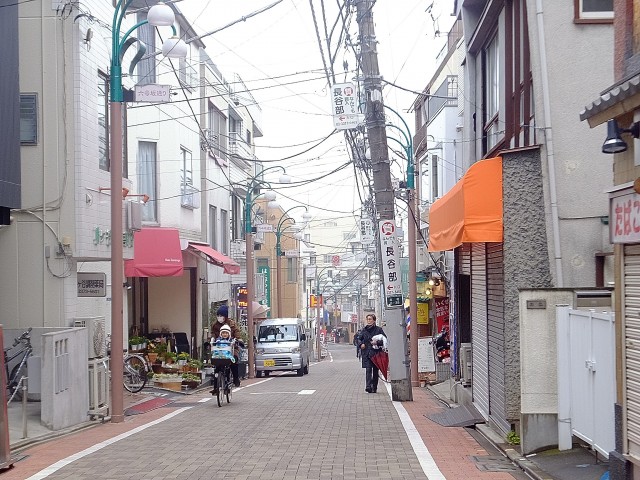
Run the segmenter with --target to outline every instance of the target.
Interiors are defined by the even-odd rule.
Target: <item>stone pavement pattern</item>
[[[427,477],[415,452],[394,404],[381,387],[376,395],[364,392],[364,374],[350,344],[331,346],[332,361],[326,360],[310,368],[310,374],[302,377],[289,374],[245,381],[242,388],[234,393],[231,404],[219,408],[211,397],[208,393],[182,397],[180,401],[147,413],[126,418],[124,423],[102,425],[32,447],[22,452],[26,457],[0,476],[0,480],[36,478],[63,479],[238,479],[426,479],[505,480],[525,478],[520,474],[479,471],[471,457],[489,454],[464,428],[438,426],[423,415],[444,409],[425,389],[414,389],[414,401],[401,404],[408,414],[442,474]],[[92,446],[95,450],[56,469],[34,476],[40,471]],[[94,446],[137,428],[144,428],[99,449]],[[173,412],[174,416],[165,420],[161,418]],[[311,394],[300,394],[305,390],[313,390]]]

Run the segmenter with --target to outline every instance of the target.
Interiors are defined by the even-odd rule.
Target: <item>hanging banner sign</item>
[[[353,83],[342,83],[338,84],[334,84],[331,89],[332,115],[335,128],[339,130],[351,129],[357,127],[361,121],[361,115],[358,114],[357,107],[356,90]]]
[[[256,232],[258,233],[262,233],[273,232],[273,225],[269,224],[260,224],[256,225]]]
[[[435,317],[437,329],[438,332],[441,332],[444,325],[448,326],[449,322],[449,300],[448,296],[443,298],[434,298]]]
[[[383,283],[387,307],[403,308],[403,304],[399,247],[398,239],[394,220],[381,220],[379,223],[379,233],[383,271]]]

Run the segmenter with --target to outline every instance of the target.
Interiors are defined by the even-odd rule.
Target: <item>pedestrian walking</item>
[[[356,348],[356,355],[357,359],[361,359],[361,354],[360,343],[361,345],[360,338],[362,329],[360,329],[354,334],[353,344]]]
[[[375,348],[383,345],[383,341],[373,341],[373,336],[380,335],[386,336],[382,328],[376,325],[376,318],[375,314],[368,314],[366,317],[366,325],[361,331],[359,339],[362,364],[362,368],[365,368],[365,378],[366,386],[365,391],[368,393],[376,393],[379,379],[379,368],[371,361],[371,357],[379,350]]]

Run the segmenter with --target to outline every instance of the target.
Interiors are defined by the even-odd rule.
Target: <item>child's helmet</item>
[[[231,336],[231,327],[228,325],[223,325],[220,330],[220,334],[221,336],[222,332],[226,332],[225,331],[229,333],[229,336]]]

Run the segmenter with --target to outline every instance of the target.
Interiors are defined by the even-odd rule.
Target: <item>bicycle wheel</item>
[[[227,403],[230,403],[232,395],[232,390],[233,384],[230,378],[230,372],[227,372],[227,375],[225,379],[225,386],[226,384],[225,391],[225,395]]]
[[[14,366],[11,372],[9,377],[11,381],[7,387],[8,387],[9,398],[14,398],[18,400],[18,401],[22,400],[22,385],[21,380],[23,376],[28,377],[27,367],[25,363],[20,370],[21,365],[19,364]]]
[[[134,355],[125,357],[124,361],[123,382],[125,389],[132,393],[136,393],[142,390],[146,384],[148,378],[146,365],[143,359]]]
[[[216,374],[217,395],[216,393],[217,403],[220,408],[222,405],[222,399],[224,392],[224,372],[220,372]]]

